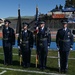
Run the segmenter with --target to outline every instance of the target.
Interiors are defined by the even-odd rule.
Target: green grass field
[[[31,54],[35,56],[31,56],[31,66],[28,68],[24,68],[21,66],[20,66],[19,62],[20,64],[19,60],[18,51],[19,50],[14,48],[13,51],[14,55],[13,53],[13,65],[6,66],[3,64],[4,60],[3,61],[4,57],[3,54],[3,50],[4,49],[0,48],[0,74],[1,75],[1,73],[4,72],[2,75],[48,75],[46,74],[50,75],[54,75],[58,74],[56,75],[60,74],[58,71],[58,59],[56,58],[52,58],[48,57],[47,60],[47,67],[44,71],[40,71],[40,69],[35,67],[35,60],[36,50],[32,50],[32,53]],[[68,69],[68,71],[67,75],[69,74],[70,75],[74,75],[75,73],[75,59],[69,59],[68,63],[69,64]],[[50,56],[53,57],[51,56],[57,57],[58,55],[57,56],[57,51],[53,50],[49,50],[48,55],[49,56]],[[70,51],[70,53],[69,58],[75,58],[75,51]]]

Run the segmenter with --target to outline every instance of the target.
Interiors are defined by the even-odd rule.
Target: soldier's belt
[[[65,42],[69,42],[71,40],[61,40],[59,41]]]
[[[28,41],[22,41],[22,45],[25,46],[26,46],[27,43],[28,45]]]
[[[42,41],[47,40],[47,38],[41,38],[43,39],[39,39]]]
[[[3,40],[8,40],[8,38],[3,38]]]
[[[22,43],[28,43],[28,41],[22,41]]]
[[[41,43],[38,45],[43,46],[43,44]]]
[[[22,41],[22,44],[26,44],[30,41]]]

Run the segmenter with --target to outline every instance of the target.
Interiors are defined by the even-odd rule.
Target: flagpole
[[[36,67],[37,69],[38,59],[38,55],[37,50],[38,52],[37,47],[37,37],[38,29],[37,28],[38,24],[37,26],[38,22],[38,6],[36,4],[36,14],[35,18],[36,22],[36,29],[35,30],[36,34],[35,32],[36,42]]]

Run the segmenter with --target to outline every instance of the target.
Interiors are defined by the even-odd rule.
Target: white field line
[[[0,75],[4,74],[4,73],[8,71],[5,70],[1,72],[0,71]]]
[[[39,71],[34,71],[28,70],[16,69],[10,68],[0,67],[0,69],[13,71],[22,72],[35,73],[40,74],[53,75],[66,75],[64,74],[60,74],[54,73],[50,73]]]
[[[60,57],[50,56],[46,56],[49,58],[58,58]],[[17,56],[19,54],[14,53],[12,54]],[[30,56],[36,57],[36,55],[32,55]],[[71,59],[75,60],[75,58],[68,58]],[[2,56],[3,54],[4,53],[0,53]]]

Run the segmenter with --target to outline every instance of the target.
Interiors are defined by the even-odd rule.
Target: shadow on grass
[[[53,72],[56,71],[54,72],[59,72],[59,69],[58,68],[46,67],[46,70],[51,70],[49,71]],[[20,66],[20,62],[16,60],[14,60],[12,65],[15,66]],[[30,66],[32,68],[36,68],[36,65],[33,63],[31,63]],[[1,60],[0,58],[0,64],[4,64],[4,60]],[[37,68],[40,69],[40,65],[38,63]]]
[[[54,72],[54,71],[59,72],[59,69],[58,68],[46,67],[46,69],[47,69]]]
[[[30,67],[35,68],[36,68],[36,64],[32,63],[31,63]],[[40,68],[40,66],[41,65],[37,64],[37,68]]]
[[[16,61],[12,61],[12,65],[15,66],[19,66],[20,65],[19,61],[15,60]],[[4,60],[0,59],[0,64],[4,64]]]
[[[0,59],[0,64],[4,64],[4,60]]]
[[[46,67],[46,70],[49,70],[55,72],[53,71],[58,72],[59,72],[59,69],[58,68]],[[32,63],[31,63],[30,67],[35,68],[36,68],[36,64]],[[37,68],[41,69],[40,68],[40,65],[38,63]]]
[[[13,66],[20,66],[20,62],[16,60],[14,61],[13,62]],[[35,68],[35,64],[33,62],[32,64],[31,62],[30,67]],[[21,66],[23,66],[23,62],[22,61]]]
[[[31,62],[30,67],[35,68],[35,64],[33,62],[32,64]]]
[[[59,69],[57,68],[50,67],[46,67],[46,70],[49,70],[54,72],[55,70],[55,72],[59,72]],[[20,62],[16,60],[15,59],[12,63],[13,66],[20,66]],[[36,68],[36,64],[32,63],[30,65],[31,68]],[[4,60],[0,59],[0,64],[4,64]],[[40,67],[39,63],[37,66],[38,70]]]
[[[19,66],[20,64],[20,62],[16,60],[13,61],[13,66]]]

